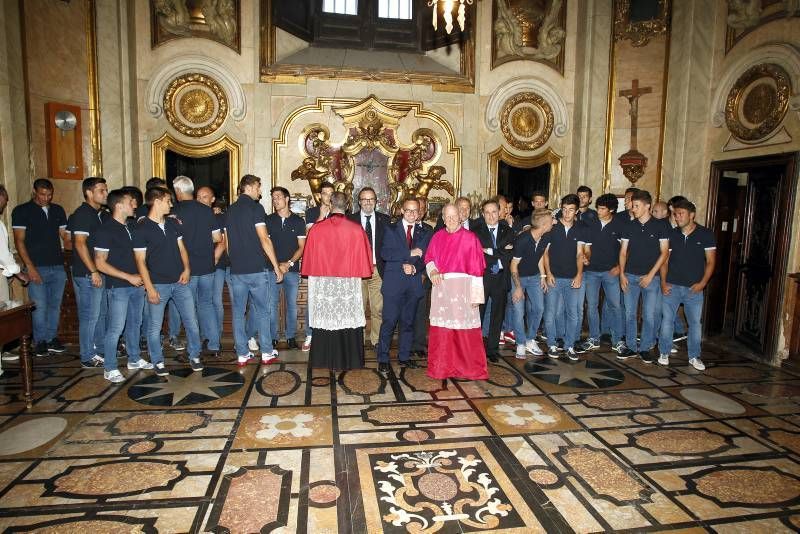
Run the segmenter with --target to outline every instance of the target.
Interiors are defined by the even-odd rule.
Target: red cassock
[[[358,223],[349,220],[341,214],[334,214],[329,218],[314,224],[309,231],[307,238],[303,256],[301,274],[305,276],[340,277],[367,278],[372,276],[371,250],[366,234]]]

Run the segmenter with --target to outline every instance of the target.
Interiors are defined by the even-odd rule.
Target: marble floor
[[[17,365],[6,361],[0,383],[0,532],[205,532],[224,533],[283,532],[500,532],[504,533],[634,531],[780,532],[800,530],[800,373],[776,369],[748,360],[743,354],[713,342],[704,347],[707,370],[702,374],[687,366],[684,350],[673,356],[670,368],[633,361],[620,362],[605,348],[576,363],[539,358],[529,374],[508,347],[486,381],[430,380],[423,369],[402,369],[395,365],[387,378],[379,374],[372,354],[365,369],[339,373],[307,369],[305,352],[283,350],[279,365],[238,369],[230,352],[197,374],[170,357],[170,377],[161,379],[146,371],[124,371],[128,380],[117,387],[103,380],[101,371],[80,369],[73,354],[35,359],[35,402],[32,410],[24,410]]]

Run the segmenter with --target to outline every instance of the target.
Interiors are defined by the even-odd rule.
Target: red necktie
[[[407,243],[410,250],[412,247],[412,235],[411,230],[412,226],[407,224],[406,229],[406,235]]]

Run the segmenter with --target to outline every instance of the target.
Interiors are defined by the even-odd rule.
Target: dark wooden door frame
[[[779,219],[777,234],[781,236],[776,246],[777,251],[775,259],[776,266],[780,267],[781,276],[772,285],[767,302],[774,303],[774,308],[768,316],[765,336],[770,340],[766,357],[773,357],[777,349],[778,333],[785,289],[793,218],[798,177],[798,162],[799,152],[787,152],[772,155],[714,161],[711,165],[706,216],[707,225],[712,231],[716,231],[717,196],[720,180],[724,172],[729,171],[740,172],[770,166],[785,166],[785,178],[781,186],[781,204],[775,208],[788,216]],[[743,221],[751,219],[745,214]],[[705,313],[709,313],[708,306]]]

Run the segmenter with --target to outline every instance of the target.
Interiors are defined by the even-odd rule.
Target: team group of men
[[[240,179],[238,198],[223,214],[215,205],[214,190],[205,186],[196,191],[190,178],[177,176],[170,191],[162,179],[149,179],[144,196],[135,186],[109,191],[103,178],[87,178],[82,185],[84,203],[69,216],[53,200],[53,184],[45,178],[34,181],[32,200],[14,208],[12,215],[14,240],[24,268],[30,299],[36,303],[33,320],[35,353],[40,356],[66,350],[56,336],[66,275],[63,267],[62,244],[72,243],[72,276],[78,312],[81,365],[104,368],[104,377],[112,382],[124,381],[116,360],[122,337],[129,369],[153,369],[161,376],[168,375],[162,348],[164,338],[175,349],[189,353],[184,360],[195,371],[203,369],[201,355],[219,358],[223,320],[222,291],[227,283],[231,298],[234,347],[239,365],[247,365],[260,350],[262,365],[276,361],[280,295],[285,301],[285,333],[289,349],[297,348],[297,297],[307,236],[314,226],[338,214],[361,226],[367,243],[367,268],[361,276],[362,311],[369,305],[370,321],[369,341],[376,349],[379,371],[389,372],[389,350],[395,328],[399,330],[398,362],[404,367],[418,367],[414,359],[427,352],[431,281],[424,257],[435,231],[467,229],[477,237],[484,252],[480,314],[486,358],[497,361],[500,342],[516,342],[518,358],[544,355],[535,338],[546,340],[548,357],[578,359],[578,354],[598,348],[605,335],[621,359],[638,356],[644,361],[668,364],[675,326],[680,338],[685,329],[676,312],[682,304],[688,327],[689,362],[697,369],[704,369],[700,356],[700,320],[704,289],[714,269],[714,234],[695,222],[695,206],[681,196],[653,208],[650,193],[631,188],[625,194],[625,211],[617,212],[617,197],[603,194],[590,209],[591,190],[584,186],[562,199],[558,211],[550,211],[544,194],[533,195],[533,211],[512,216],[510,203],[502,196],[483,202],[479,218],[470,220],[472,206],[467,198],[457,198],[452,214],[459,220],[449,229],[441,217],[435,229],[424,222],[427,211],[425,199],[406,199],[396,220],[376,210],[378,198],[369,186],[358,192],[359,210],[346,215],[331,183],[322,184],[319,204],[306,212],[305,219],[291,212],[289,191],[282,187],[271,188],[272,213],[267,215],[261,203],[261,180],[249,174]],[[337,257],[332,239],[318,239],[315,258]],[[308,320],[301,349],[314,351],[313,332]],[[589,337],[580,342],[585,306]],[[168,316],[168,336],[161,336],[165,312]],[[181,325],[185,333],[186,345],[177,340]],[[146,349],[150,362],[140,357]]]

